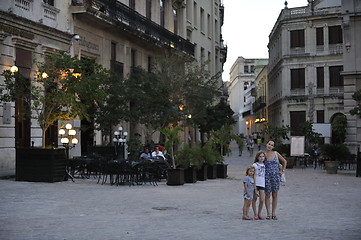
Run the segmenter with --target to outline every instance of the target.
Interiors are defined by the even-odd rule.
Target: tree
[[[356,115],[361,118],[361,90],[359,90],[355,92],[352,96],[352,98],[356,101],[357,105],[351,110],[350,109],[350,114],[352,115]]]
[[[202,133],[219,130],[222,126],[227,125],[232,125],[236,122],[232,117],[234,113],[227,102],[225,100],[221,99],[217,105],[207,107],[206,112],[206,113],[201,119],[197,119],[196,123],[198,124]]]
[[[321,141],[321,134],[318,133],[313,131],[313,126],[311,122],[307,121],[301,125],[303,135],[305,136],[306,145],[309,149],[313,146],[309,146],[312,145],[319,144]]]
[[[32,118],[37,119],[42,131],[42,144],[45,148],[45,138],[47,129],[58,120],[66,121],[72,119],[90,119],[89,113],[91,108],[96,108],[105,101],[106,95],[106,91],[104,91],[103,82],[108,76],[108,72],[102,67],[96,63],[95,59],[81,59],[79,60],[64,53],[60,53],[47,56],[44,62],[38,63],[38,72],[33,79],[28,79],[22,76],[19,72],[13,73],[7,70],[2,73],[5,78],[5,88],[1,90],[1,101],[14,101],[21,98],[26,102],[30,109],[26,113],[30,114],[17,117]]]
[[[229,125],[223,125],[221,128],[215,131],[212,131],[211,136],[211,142],[213,146],[220,149],[220,153],[222,157],[223,157],[225,153],[229,154],[230,150],[230,147],[229,147],[231,139],[232,140],[236,140],[237,144],[243,144],[243,140],[242,142],[239,136],[235,134],[231,134],[231,126]]]
[[[265,126],[262,132],[262,134],[267,134],[270,138],[271,139],[278,143],[281,143],[281,140],[289,139],[288,136],[288,135],[290,131],[290,127],[287,125],[283,125],[280,127],[273,126],[268,124],[265,124]]]
[[[106,100],[100,104],[99,104],[98,108],[94,109],[94,114],[93,114],[95,121],[95,129],[102,131],[103,141],[108,141],[109,145],[111,142],[112,130],[113,126],[117,125],[123,120],[125,120],[128,113],[128,105],[126,101],[123,96],[125,96],[125,80],[121,77],[113,73],[109,75],[109,77],[104,79],[103,84],[104,89],[106,93]]]
[[[166,140],[165,144],[165,148],[170,154],[172,159],[172,163],[174,170],[176,167],[176,165],[174,155],[174,146],[178,141],[179,143],[179,137],[178,135],[179,131],[183,130],[183,128],[179,126],[175,126],[177,127],[166,127],[158,129],[159,131],[165,135]]]
[[[157,57],[152,66],[151,73],[137,67],[124,81],[124,86],[125,92],[123,96],[120,95],[116,96],[122,98],[128,107],[125,111],[124,118],[134,124],[144,124],[147,130],[146,139],[150,138],[153,132],[160,128],[164,128],[170,124],[177,125],[179,121],[184,120],[186,115],[192,114],[192,119],[197,120],[206,114],[206,108],[212,104],[217,93],[217,76],[210,76],[209,72],[204,69],[204,66],[199,66],[197,62],[185,56],[178,52],[174,52]]]
[[[335,143],[342,143],[344,142],[346,138],[346,134],[347,120],[346,116],[342,114],[338,114],[336,115],[335,115],[331,123],[332,131],[332,142]]]

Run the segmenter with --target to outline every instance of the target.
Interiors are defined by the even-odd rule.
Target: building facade
[[[148,70],[155,56],[166,52],[172,49],[176,49],[206,65],[212,76],[222,71],[227,54],[221,35],[224,9],[220,0],[205,1],[197,0],[113,0],[109,1],[93,0],[77,0],[67,1],[45,0],[41,1],[23,0],[4,0],[0,6],[0,46],[1,56],[0,65],[1,71],[8,69],[13,65],[17,65],[22,74],[32,78],[37,70],[33,60],[41,61],[45,55],[58,51],[64,51],[79,58],[88,57],[96,57],[98,63],[125,77],[132,73],[138,67]],[[34,146],[41,146],[41,130],[35,120],[23,120],[13,118],[19,103],[1,103],[0,110],[0,168],[15,168],[15,148],[20,147],[30,147],[33,141]],[[80,155],[88,145],[102,144],[102,133],[92,130],[81,133],[79,146],[72,150],[72,155]],[[75,123],[77,129],[91,127],[90,123],[83,121]],[[137,129],[131,129],[128,123],[121,124],[125,131],[143,131],[141,126]],[[56,126],[49,138],[50,142],[58,139]],[[0,76],[0,84],[3,85],[3,78]],[[221,87],[222,81],[220,76],[219,81]]]
[[[309,1],[308,6],[290,9],[286,6],[281,12],[269,37],[269,44],[268,87],[269,91],[268,98],[268,118],[270,124],[275,126],[290,125],[292,137],[302,135],[300,126],[306,121],[314,123],[323,123],[330,124],[339,115],[344,115],[344,81],[341,74],[344,70],[344,63],[343,58],[344,48],[343,31],[341,13],[341,1],[319,1]],[[332,138],[325,138],[326,143],[332,142]]]
[[[252,134],[255,130],[255,118],[253,114],[253,103],[255,102],[256,98],[255,80],[258,74],[259,74],[263,67],[267,65],[268,61],[267,59],[246,59],[242,57],[238,57],[234,64],[232,66],[230,70],[230,81],[228,82],[229,100],[230,106],[234,113],[233,119],[234,118],[236,122],[232,133],[239,134],[244,136]]]
[[[344,34],[344,52],[343,56],[344,66],[344,70],[342,74],[344,79],[344,106],[345,114],[347,117],[348,126],[347,131],[346,142],[354,152],[356,151],[360,152],[361,144],[361,119],[357,116],[350,115],[349,111],[355,107],[356,103],[352,97],[353,94],[361,89],[361,16],[361,1],[353,0],[342,0],[342,22]]]

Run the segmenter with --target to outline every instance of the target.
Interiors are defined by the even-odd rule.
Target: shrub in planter
[[[186,183],[195,183],[197,180],[197,170],[200,169],[202,163],[201,162],[201,151],[200,147],[197,146],[191,147],[187,145],[184,145],[183,148],[176,152],[175,159],[176,164],[181,167],[184,168],[185,180]]]
[[[210,179],[215,179],[217,176],[217,160],[219,159],[218,152],[214,150],[210,144],[205,144],[202,148],[201,154],[203,162],[207,164],[207,178]]]
[[[320,147],[320,151],[324,158],[325,170],[326,168],[327,173],[335,174],[336,173],[340,163],[341,162],[349,157],[350,153],[350,152],[346,145],[344,144],[325,144],[321,146]]]

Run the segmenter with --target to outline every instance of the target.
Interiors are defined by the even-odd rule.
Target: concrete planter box
[[[175,169],[167,169],[167,185],[175,186],[178,185],[184,185],[184,169],[182,168],[179,168]]]
[[[216,179],[217,177],[217,166],[216,164],[214,165],[208,165],[207,172],[207,178],[210,179]]]
[[[17,148],[16,151],[16,181],[44,182],[56,182],[63,181],[66,177],[66,167],[67,161],[65,149],[52,149],[30,148]]]
[[[208,175],[207,174],[208,170],[206,169],[208,169],[208,165],[206,164],[204,164],[197,172],[197,179],[200,181],[204,181],[208,179]]]
[[[184,170],[184,179],[185,183],[193,183],[197,182],[197,170],[196,168],[192,166],[193,167],[189,167]]]
[[[227,178],[227,166],[229,165],[225,164],[217,164],[217,178]]]
[[[339,161],[324,161],[326,172],[329,174],[337,174],[337,172],[339,165]]]

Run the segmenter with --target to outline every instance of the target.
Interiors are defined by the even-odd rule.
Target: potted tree
[[[336,174],[341,163],[343,159],[347,159],[350,154],[349,150],[345,144],[325,144],[320,147],[320,151],[324,159],[323,158],[325,168],[327,173],[330,174]]]
[[[172,162],[172,168],[167,169],[167,185],[183,185],[184,183],[184,169],[182,168],[177,168],[176,161],[175,162],[174,147],[175,143],[179,142],[179,138],[178,134],[183,128],[179,126],[174,127],[170,126],[168,127],[160,128],[159,131],[164,134],[165,138],[165,148],[170,154]]]
[[[182,148],[183,149],[178,150],[175,157],[177,166],[184,168],[184,175],[185,183],[193,183],[197,182],[197,172],[201,167],[203,163],[202,158],[202,149],[198,146],[194,146],[190,147],[189,145],[185,144],[184,144]]]
[[[227,176],[227,164],[224,163],[224,155],[229,154],[231,150],[230,149],[230,142],[235,139],[238,144],[239,144],[239,149],[244,143],[240,136],[235,134],[231,134],[231,126],[229,125],[223,125],[220,129],[216,131],[212,131],[211,136],[210,144],[211,144],[213,149],[218,149],[218,155],[217,173],[217,177],[222,178],[226,178]]]
[[[45,61],[38,64],[38,71],[33,79],[26,78],[19,72],[13,72],[6,70],[3,73],[5,86],[0,95],[1,100],[7,102],[13,102],[18,99],[23,99],[27,107],[23,114],[14,116],[20,118],[37,119],[39,125],[42,130],[42,148],[17,148],[16,157],[16,180],[35,181],[44,181],[51,182],[63,180],[65,172],[66,156],[64,149],[54,149],[54,145],[50,148],[46,149],[46,133],[50,126],[57,124],[58,120],[66,121],[77,118],[80,119],[84,118],[89,119],[89,109],[93,108],[99,103],[105,100],[106,94],[102,86],[102,82],[107,76],[107,71],[99,65],[96,64],[95,59],[80,60],[63,53],[47,56]]]
[[[206,143],[202,148],[201,154],[203,162],[207,164],[207,178],[209,179],[213,179],[217,178],[217,161],[222,158],[218,151],[215,150],[210,143]]]

